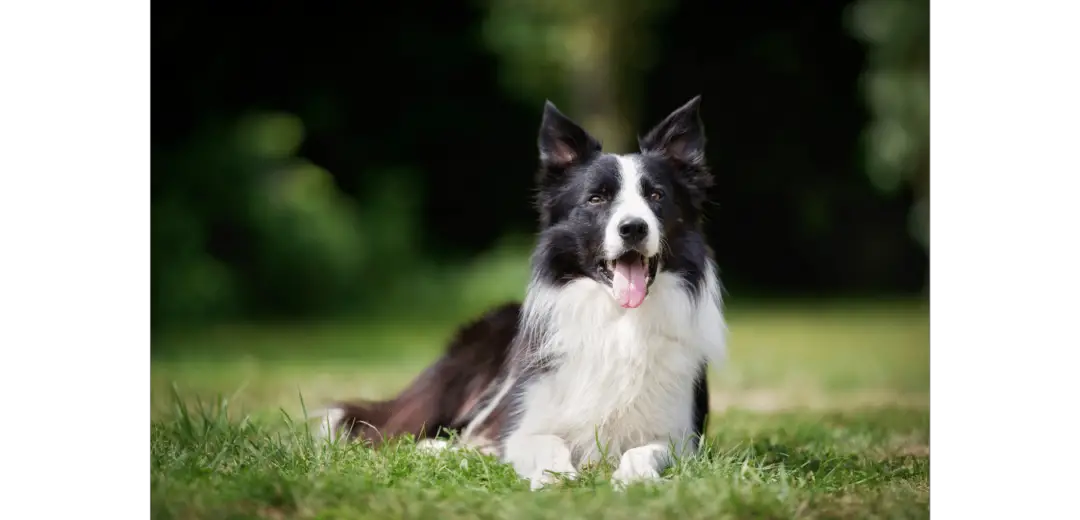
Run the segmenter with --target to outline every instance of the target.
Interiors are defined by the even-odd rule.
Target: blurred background
[[[695,95],[702,94],[710,164],[717,178],[706,226],[721,269],[732,326],[731,363],[715,384],[726,385],[733,406],[778,402],[773,390],[786,387],[788,397],[852,395],[892,401],[928,397],[929,113],[929,16],[927,0],[705,2],[701,0],[474,0],[368,5],[275,1],[242,12],[195,1],[155,5],[152,24],[152,392],[175,383],[200,391],[244,390],[254,406],[278,405],[298,395],[391,394],[434,357],[456,325],[493,304],[523,296],[536,220],[531,205],[537,127],[545,98],[600,137],[608,151],[634,151],[637,135]]]

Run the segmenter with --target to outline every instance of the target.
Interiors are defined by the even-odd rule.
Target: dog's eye
[[[604,200],[603,196],[597,195],[593,195],[587,200],[591,204],[598,204],[602,203]]]
[[[662,200],[664,196],[664,195],[663,191],[659,190],[654,190],[650,195],[651,200],[656,201]]]

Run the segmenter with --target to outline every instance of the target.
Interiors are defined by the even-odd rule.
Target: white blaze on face
[[[638,157],[617,155],[620,183],[620,189],[613,202],[611,217],[605,230],[604,251],[608,260],[615,259],[625,248],[619,232],[619,225],[628,219],[639,218],[647,222],[648,230],[644,243],[646,256],[651,258],[658,254],[660,246],[660,228],[658,219],[653,212],[645,195],[642,191],[640,163]]]
[[[646,297],[648,280],[648,268],[645,258],[651,259],[657,255],[660,246],[659,223],[641,189],[641,173],[638,160],[634,157],[616,156],[620,178],[620,188],[613,202],[611,217],[605,231],[604,252],[612,271],[612,293],[617,302],[624,308],[638,308]],[[637,262],[615,261],[628,248],[619,232],[620,225],[629,220],[639,220],[645,222],[648,228],[643,244],[644,248],[644,258]]]

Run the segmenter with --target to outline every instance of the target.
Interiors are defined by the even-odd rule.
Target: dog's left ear
[[[698,95],[670,114],[639,140],[641,151],[658,153],[686,166],[702,169],[706,167],[705,154],[705,137],[704,128],[699,111],[702,96]]]

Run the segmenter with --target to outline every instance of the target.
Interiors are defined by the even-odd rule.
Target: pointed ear
[[[702,96],[698,95],[670,114],[638,141],[642,152],[656,152],[691,167],[702,168],[706,167],[705,154],[705,146],[706,142],[703,124],[700,117],[699,109]]]
[[[551,101],[546,100],[538,138],[538,145],[541,162],[546,169],[557,171],[565,169],[590,158],[601,150],[601,144],[583,129],[560,112]]]

